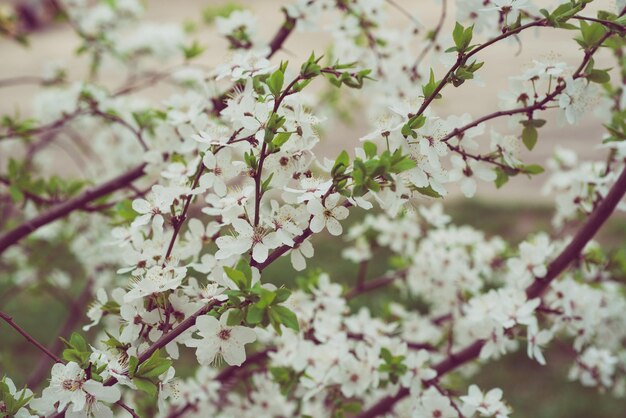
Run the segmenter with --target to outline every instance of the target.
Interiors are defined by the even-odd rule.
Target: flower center
[[[64,390],[72,391],[73,392],[77,390],[81,387],[81,382],[77,380],[65,380],[62,382],[62,386]]]
[[[231,335],[231,330],[229,329],[223,328],[219,331],[218,336],[221,340],[228,341]]]

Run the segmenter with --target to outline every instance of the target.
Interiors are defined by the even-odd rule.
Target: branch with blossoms
[[[572,262],[578,258],[586,245],[591,240],[613,212],[626,193],[626,168],[612,187],[610,191],[563,251],[548,265],[546,275],[542,277],[536,277],[532,284],[525,291],[528,301],[540,297],[549,287],[552,281],[558,278],[568,267]],[[437,383],[443,376],[460,367],[479,356],[485,344],[485,340],[478,340],[458,352],[451,353],[449,357],[432,366],[437,375],[423,384],[427,387]],[[376,403],[370,408],[358,415],[359,418],[371,418],[383,415],[391,410],[395,403],[410,394],[409,389],[401,389],[396,395],[384,398]]]
[[[619,258],[591,240],[622,200],[626,189],[623,88],[611,81],[612,72],[599,66],[598,50],[610,49],[622,68],[624,11],[603,10],[593,19],[581,14],[589,1],[568,1],[551,9],[536,10],[529,2],[489,1],[475,7],[460,1],[451,40],[443,38],[448,8],[446,1],[428,43],[416,57],[412,47],[417,31],[390,23],[388,7],[407,15],[395,2],[297,1],[283,8],[284,20],[274,36],[264,43],[254,13],[229,6],[209,6],[203,16],[227,42],[232,54],[214,69],[197,63],[205,49],[178,27],[141,25],[137,19],[143,8],[134,0],[93,4],[63,0],[63,13],[81,41],[79,53],[88,55],[90,66],[84,82],[72,84],[58,68],[43,77],[34,118],[3,117],[0,146],[26,150],[25,162],[12,158],[0,180],[6,186],[10,230],[0,236],[0,250],[14,289],[46,289],[63,300],[81,276],[93,277],[95,298],[86,313],[98,336],[72,332],[60,355],[38,343],[3,313],[4,320],[55,361],[49,384],[36,397],[26,388],[20,391],[6,375],[0,382],[0,412],[11,415],[47,417],[109,415],[115,403],[134,416],[287,416],[370,417],[385,414],[443,417],[507,416],[512,412],[498,387],[485,391],[472,383],[471,371],[462,366],[479,357],[483,364],[516,350],[523,341],[529,358],[546,365],[548,343],[554,339],[571,342],[575,356],[569,378],[615,393],[626,379],[623,362],[623,298]],[[580,163],[577,156],[561,148],[550,162],[546,192],[556,197],[555,229],[582,216],[586,221],[571,241],[539,232],[516,245],[468,226],[455,225],[439,204],[425,204],[447,196],[449,186],[459,185],[467,198],[476,194],[477,178],[503,186],[511,175],[540,175],[544,167],[523,162],[517,151],[521,144],[532,151],[545,122],[536,115],[554,107],[563,121],[573,125],[598,102],[605,131],[606,160]],[[468,115],[439,117],[433,107],[451,85],[458,88],[476,79],[482,67],[477,54],[494,45],[515,40],[530,28],[571,29],[585,55],[575,67],[559,62],[537,62],[503,95],[503,109],[475,119]],[[295,271],[305,271],[323,232],[348,238],[341,255],[358,266],[354,286],[346,288],[318,269],[291,275],[282,286],[275,284],[269,267],[288,255]],[[343,151],[333,159],[319,158],[320,132],[345,110],[343,100],[362,102],[372,129],[353,152]],[[43,148],[48,143],[62,144],[63,133],[80,132],[71,138],[88,163],[85,178],[111,178],[110,167],[132,168],[109,181],[70,181],[47,173]],[[294,31],[329,31],[334,43],[323,57],[313,52],[301,65],[270,60]],[[521,123],[521,132],[492,133],[488,153],[479,151],[487,123],[502,116]],[[128,73],[125,83],[112,92],[101,84],[103,61],[119,63]],[[164,80],[177,91],[160,104],[136,99]],[[59,260],[39,262],[37,246],[57,248],[79,271],[68,271]],[[184,64],[157,71],[149,70],[159,58],[175,58]],[[326,80],[335,90],[320,99],[309,86]],[[453,387],[447,376],[461,368],[466,394]],[[346,231],[346,220],[360,211],[370,212]],[[384,275],[368,280],[370,266],[380,269],[388,261]],[[194,353],[193,377],[182,366]],[[437,62],[447,63],[440,80]],[[5,84],[34,81],[10,78]],[[422,68],[429,55],[434,68]],[[133,187],[139,179],[152,187]]]

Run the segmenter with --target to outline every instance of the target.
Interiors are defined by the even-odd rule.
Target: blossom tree
[[[54,3],[81,42],[77,53],[89,61],[89,74],[82,81],[70,82],[63,67],[50,68],[43,76],[0,80],[0,88],[23,83],[38,84],[33,117],[4,114],[0,131],[1,266],[8,281],[3,299],[40,288],[66,296],[81,285],[56,344],[48,348],[31,336],[20,319],[0,311],[4,333],[18,332],[43,354],[26,387],[18,390],[9,375],[0,379],[0,415],[12,417],[210,416],[219,417],[507,417],[512,411],[501,388],[476,386],[473,376],[501,356],[525,348],[529,358],[543,365],[551,362],[545,350],[555,339],[571,346],[576,354],[568,378],[617,397],[626,389],[626,304],[623,262],[592,240],[614,210],[626,208],[626,117],[625,63],[626,5],[578,0],[547,2],[520,0],[458,0],[454,17],[446,0],[440,0],[441,18],[430,28],[392,0],[296,0],[283,7],[284,21],[270,40],[259,36],[259,21],[251,11],[229,6],[215,9],[210,17],[232,51],[228,59],[211,69],[197,63],[205,48],[178,26],[141,24],[142,4],[136,0],[97,1],[63,0]],[[551,230],[529,236],[517,246],[468,226],[454,225],[439,202],[456,186],[469,198],[487,181],[505,189],[510,177],[541,175],[544,167],[524,162],[521,149],[534,150],[547,114],[557,114],[560,123],[574,125],[593,111],[606,135],[587,140],[607,155],[603,161],[586,161],[562,146],[550,160],[546,190],[557,202]],[[499,43],[517,44],[520,32],[534,31],[543,36],[565,31],[581,49],[577,65],[537,57],[532,67],[510,77],[510,88],[501,94],[501,108],[485,115],[439,115],[432,107],[452,90],[480,80],[482,52]],[[372,124],[358,147],[328,160],[317,153],[319,134],[340,112],[336,97],[357,101]],[[358,266],[359,274],[352,286],[341,285],[322,271],[306,271],[308,259],[316,258],[314,235],[326,233],[344,243],[343,257]],[[329,32],[334,43],[324,54],[314,50],[303,63],[273,59],[294,31]],[[66,134],[88,163],[79,179],[52,174],[58,163],[45,149]],[[264,271],[287,255],[293,268],[290,283],[277,287]],[[57,248],[88,279],[84,281],[36,254]],[[0,32],[9,39],[27,42],[14,17],[0,16]],[[166,101],[152,101],[139,94],[162,83],[171,84],[176,91]],[[127,81],[113,89],[103,81],[108,65],[126,69]],[[382,313],[371,308],[381,288],[394,289]],[[406,27],[393,27],[388,20],[390,8],[399,8],[407,17]],[[367,276],[369,265],[387,266],[387,273],[375,279]],[[613,58],[609,69],[595,63],[601,50]],[[511,122],[503,133],[489,124],[500,117]],[[181,61],[170,69],[158,64],[165,58]],[[457,22],[448,34],[444,22]]]

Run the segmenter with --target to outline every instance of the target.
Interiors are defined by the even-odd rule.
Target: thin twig
[[[2,319],[19,333],[27,340],[41,351],[52,360],[56,363],[64,363],[61,359],[48,350],[44,345],[40,343],[16,323],[14,322],[13,318],[4,312],[0,312],[0,318]]]
[[[91,202],[125,187],[130,183],[136,180],[144,175],[145,164],[140,164],[127,172],[100,185],[87,190],[79,195],[58,205],[30,220],[23,223],[0,237],[0,254],[23,238],[35,231],[39,228],[67,215],[75,210],[79,209]]]

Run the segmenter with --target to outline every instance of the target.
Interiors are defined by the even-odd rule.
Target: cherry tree
[[[626,290],[616,254],[602,248],[593,237],[616,209],[626,209],[626,103],[625,76],[626,3],[596,1],[458,0],[452,17],[448,0],[440,0],[441,15],[433,28],[391,0],[294,0],[280,10],[285,19],[270,40],[259,35],[260,20],[249,10],[229,6],[213,8],[207,17],[232,50],[228,58],[213,68],[197,63],[206,50],[183,26],[142,24],[143,5],[137,0],[97,1],[61,0],[55,6],[81,43],[77,53],[89,62],[89,73],[81,81],[70,81],[65,68],[53,65],[41,75],[0,79],[0,87],[35,83],[32,117],[4,114],[0,131],[1,260],[8,282],[2,301],[41,287],[67,298],[70,289],[82,287],[80,294],[68,302],[68,317],[55,344],[49,348],[31,336],[20,319],[0,311],[4,333],[17,332],[43,354],[26,387],[18,389],[8,374],[0,379],[0,415],[12,417],[210,416],[221,417],[508,417],[513,411],[500,387],[478,387],[473,377],[495,360],[519,349],[542,366],[551,363],[546,349],[556,339],[577,353],[566,377],[614,397],[626,392]],[[515,244],[468,226],[454,225],[440,202],[456,187],[469,199],[488,182],[505,189],[511,176],[546,176],[545,191],[556,201],[552,228]],[[581,50],[577,64],[537,57],[531,66],[510,77],[510,87],[500,94],[500,108],[484,115],[441,115],[432,107],[452,91],[480,81],[483,51],[503,42],[516,47],[526,30],[545,36],[564,31]],[[606,155],[605,160],[582,160],[561,141],[546,167],[524,162],[523,147],[532,152],[550,113],[560,125],[575,125],[592,112],[605,135],[587,141]],[[359,103],[370,127],[357,146],[330,159],[319,156],[319,132],[353,106],[342,107],[341,99]],[[343,246],[342,256],[359,270],[351,287],[319,270],[307,270],[308,259],[316,259],[314,235],[326,233]],[[274,59],[294,31],[330,34],[333,46],[300,62]],[[66,134],[88,163],[81,178],[53,175],[59,163],[44,150]],[[87,278],[84,282],[35,254],[63,246],[63,257]],[[284,256],[293,268],[288,285],[276,286],[265,270]],[[10,40],[28,41],[11,15],[0,18],[0,32]],[[152,100],[142,94],[166,82],[176,91],[165,101]],[[106,83],[107,68],[123,68],[128,78],[116,88]],[[385,313],[372,309],[381,288],[393,288],[394,300],[385,299]],[[392,8],[406,15],[406,24],[399,28],[388,20]],[[387,265],[384,276],[367,277],[371,265]],[[495,131],[493,120],[509,120],[506,131]],[[610,68],[596,62],[601,51],[612,61]],[[161,64],[166,59],[180,61],[170,68]]]

